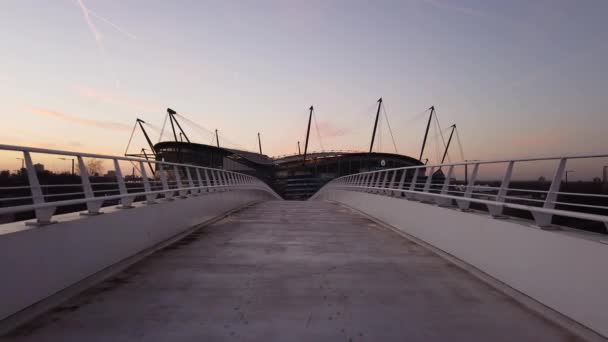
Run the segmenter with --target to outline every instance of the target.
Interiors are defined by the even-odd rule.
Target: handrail
[[[552,157],[544,157],[461,162],[435,165],[420,165],[362,172],[336,178],[325,185],[311,199],[318,197],[324,192],[333,189],[365,192],[388,196],[394,196],[411,200],[469,211],[472,203],[484,206],[493,218],[505,218],[504,208],[528,211],[533,218],[536,225],[542,228],[547,228],[552,226],[554,216],[566,217],[604,223],[608,232],[608,195],[604,194],[567,191],[560,191],[566,171],[566,167],[569,160],[581,159],[606,158],[608,154],[589,154]],[[547,190],[525,189],[509,186],[513,180],[514,167],[523,162],[537,162],[540,161],[555,161],[557,165],[552,179]],[[498,186],[487,186],[479,184],[480,165],[505,164]],[[458,180],[455,175],[458,167],[473,168],[468,181]]]
[[[28,147],[0,144],[0,151],[12,151],[22,153],[28,185],[0,187],[0,193],[19,190],[23,192],[9,197],[0,196],[0,202],[29,200],[31,203],[0,207],[0,215],[34,211],[36,220],[25,224],[43,225],[53,223],[52,218],[57,208],[74,205],[85,204],[87,208],[86,215],[98,215],[103,204],[112,201],[120,201],[120,209],[132,208],[133,201],[142,200],[146,204],[152,204],[161,198],[168,201],[191,196],[196,196],[209,192],[243,190],[253,189],[267,192],[276,198],[280,198],[269,186],[255,177],[237,172],[194,165],[138,158]],[[75,157],[78,168],[78,173],[81,183],[75,185],[72,179],[71,184],[41,184],[33,159],[32,154]],[[111,162],[115,181],[109,181],[106,176],[102,181],[97,181],[89,174],[84,158],[94,158]],[[122,173],[120,162],[130,162],[139,172],[138,177],[132,177],[128,183]],[[76,196],[82,198],[48,201],[51,197]],[[72,189],[67,193],[49,193],[50,190],[65,189]],[[149,165],[153,170],[154,175],[148,175],[146,169]],[[79,188],[83,191],[74,191],[73,188]],[[30,195],[24,196],[26,190]]]

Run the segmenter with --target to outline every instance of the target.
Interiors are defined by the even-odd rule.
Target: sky
[[[564,1],[560,0],[490,1],[472,0],[326,1],[65,0],[0,0],[0,113],[2,120],[0,144],[19,145],[123,155],[136,118],[146,120],[152,140],[159,141],[167,106],[197,124],[181,121],[186,133],[194,142],[211,143],[213,129],[218,129],[222,146],[257,150],[257,132],[261,132],[263,153],[273,155],[297,153],[297,141],[305,141],[308,108],[314,104],[315,114],[310,150],[368,150],[379,96],[385,106],[374,150],[419,156],[429,107],[434,104],[441,129],[434,125],[424,157],[434,162],[441,156],[440,130],[447,136],[449,126],[456,123],[463,151],[456,143],[450,151],[450,160],[512,158],[527,156],[606,153],[608,118],[608,65],[608,0]],[[0,154],[0,168],[17,168],[20,160]],[[129,152],[146,147],[142,134],[136,130]],[[56,160],[47,167],[67,167],[65,161]]]

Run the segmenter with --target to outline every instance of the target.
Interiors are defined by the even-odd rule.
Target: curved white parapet
[[[76,213],[54,216],[55,224],[39,226],[25,226],[22,221],[0,226],[0,270],[2,277],[0,284],[0,320],[4,319],[122,261],[158,245],[198,225],[218,217],[232,210],[257,201],[275,199],[275,195],[268,191],[256,189],[243,189],[240,190],[213,192],[171,200],[161,200],[154,204],[135,203],[133,209],[104,208],[104,214],[84,217]]]
[[[350,191],[333,188],[324,188],[316,195],[315,199],[336,201],[365,213],[433,246],[478,269],[490,276],[605,337],[608,336],[608,294],[608,274],[605,270],[608,259],[608,245],[600,243],[599,239],[588,237],[582,233],[542,230],[529,224],[510,220],[495,219],[488,215],[461,211],[451,208],[359,191]]]

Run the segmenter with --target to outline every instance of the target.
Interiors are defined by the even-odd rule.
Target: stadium
[[[308,152],[308,144],[313,107],[311,106],[304,152],[285,156],[271,157],[262,153],[261,144],[259,153],[220,146],[219,138],[215,134],[216,146],[191,142],[177,120],[175,111],[167,108],[167,116],[170,122],[174,141],[163,141],[153,144],[142,124],[146,123],[138,118],[135,126],[139,125],[148,143],[150,153],[146,153],[146,149],[141,149],[141,153],[128,155],[222,169],[250,174],[264,181],[285,199],[296,200],[307,199],[325,184],[335,178],[365,171],[412,166],[423,165],[422,160],[395,153],[372,152],[382,101],[380,98],[369,152],[355,151],[332,151]],[[421,154],[424,150],[434,109],[432,106]],[[449,140],[446,151],[449,147]]]

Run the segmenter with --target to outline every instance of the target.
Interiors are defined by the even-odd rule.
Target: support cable
[[[465,161],[465,159],[462,144],[459,135],[458,129],[456,126],[456,138],[459,148],[459,150],[461,155],[462,161]]]
[[[137,120],[135,123],[126,147],[124,154],[126,155],[130,146],[133,137],[137,126]]]
[[[382,116],[379,116],[378,122],[378,126],[379,128],[377,132],[377,153],[381,153],[382,149]]]
[[[387,124],[392,141],[394,147],[395,153],[398,153],[394,137],[386,111],[386,105],[382,107],[383,112],[387,122]]]
[[[321,146],[321,151],[323,151],[325,150],[323,144],[316,117],[316,113],[313,109],[313,119],[315,126],[315,128],[319,142],[320,148]]]
[[[167,113],[164,120],[160,133],[159,139],[158,143],[159,142],[162,140],[164,132],[169,114]]]
[[[446,143],[444,138],[443,133],[441,130],[439,122],[436,111],[435,113],[435,122],[440,136],[443,144],[443,149],[447,148],[446,147]],[[449,163],[450,162],[451,163],[450,157],[448,152],[447,158]],[[440,160],[439,158],[438,160]]]
[[[434,147],[437,160],[436,164],[439,164],[440,162],[440,146],[439,137],[441,134],[440,130],[437,126],[437,124],[435,124],[433,130],[438,131],[433,135],[434,139]]]

